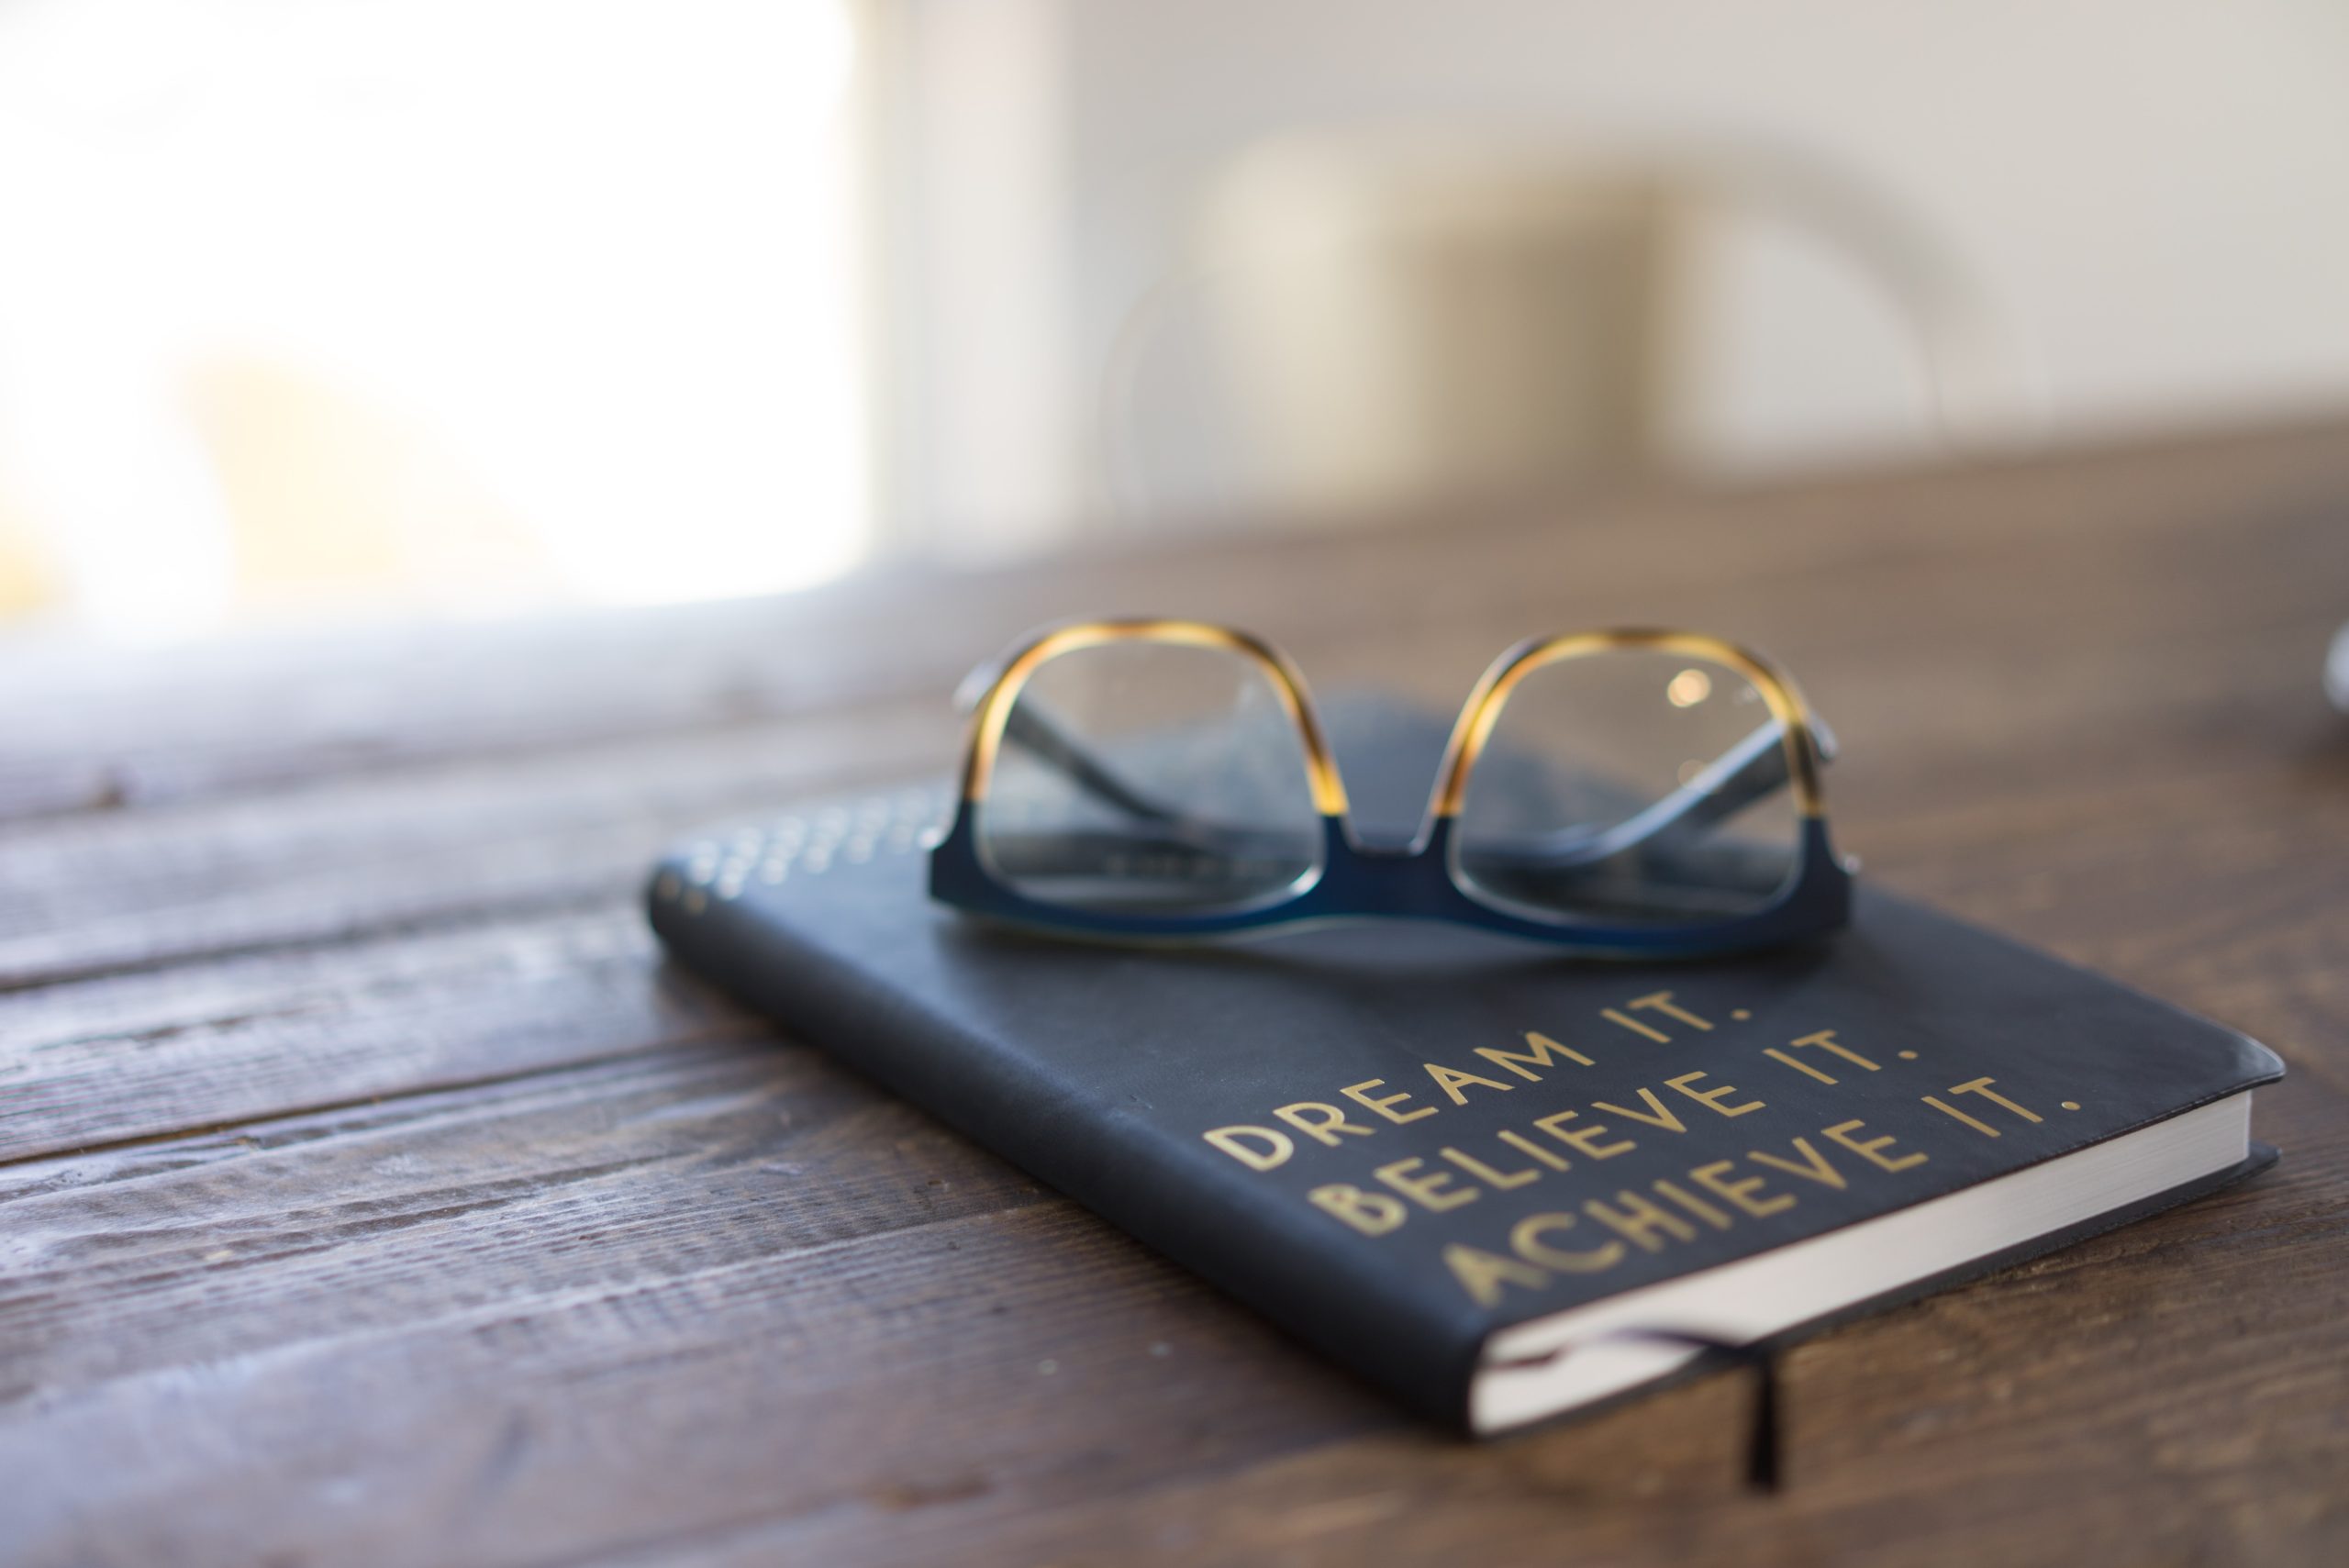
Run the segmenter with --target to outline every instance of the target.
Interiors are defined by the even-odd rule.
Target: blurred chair
[[[1907,326],[1946,434],[1956,446],[2026,426],[2021,399],[1976,293],[1946,251],[1882,202],[1820,169],[1783,158],[1594,155],[1535,139],[1386,132],[1291,135],[1243,152],[1209,181],[1197,206],[1193,261],[1159,282],[1129,316],[1109,355],[1101,413],[1112,499],[1128,517],[1220,511],[1309,521],[1419,511],[1463,499],[1536,495],[1641,476],[1670,464],[1691,319],[1690,252],[1698,227],[1733,214],[1765,215],[1819,237],[1877,287]],[[1168,321],[1186,309],[1203,316],[1189,395],[1219,405],[1215,417],[1182,416],[1164,389],[1141,391],[1145,362],[1166,349]]]

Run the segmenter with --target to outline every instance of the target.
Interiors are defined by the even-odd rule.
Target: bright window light
[[[182,634],[251,615],[673,600],[779,590],[838,573],[865,546],[865,420],[859,376],[850,98],[854,42],[844,0],[35,0],[0,10],[0,572],[25,613],[139,635]]]

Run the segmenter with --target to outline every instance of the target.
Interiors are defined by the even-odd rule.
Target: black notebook
[[[1621,963],[1559,956],[1534,944],[1425,924],[1362,923],[1221,948],[1140,950],[1070,943],[983,927],[927,898],[922,834],[947,812],[942,791],[909,790],[793,813],[685,844],[654,872],[651,919],[676,961],[1207,1278],[1431,1418],[1481,1436],[1597,1404],[1683,1372],[1700,1352],[1673,1333],[1745,1344],[1781,1339],[2118,1225],[2241,1178],[2276,1158],[2249,1137],[2250,1088],[2282,1075],[2278,1058],[2236,1032],[1874,888],[1860,888],[1851,929],[1803,949],[1707,963]]]

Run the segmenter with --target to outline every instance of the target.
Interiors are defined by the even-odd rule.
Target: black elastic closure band
[[[1749,1366],[1755,1372],[1755,1388],[1747,1448],[1747,1485],[1754,1490],[1774,1493],[1783,1490],[1783,1421],[1776,1352],[1766,1341],[1739,1342],[1681,1328],[1635,1326],[1618,1329],[1543,1354],[1494,1364],[1509,1369],[1530,1368],[1559,1361],[1575,1350],[1613,1340],[1640,1340],[1686,1346],[1704,1351],[1706,1359],[1717,1364]]]

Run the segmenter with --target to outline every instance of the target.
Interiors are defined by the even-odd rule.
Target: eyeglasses
[[[1196,939],[1349,917],[1399,917],[1453,921],[1604,953],[1665,956],[1739,951],[1814,937],[1847,920],[1851,872],[1830,847],[1819,774],[1834,744],[1789,681],[1754,654],[1709,636],[1643,628],[1530,639],[1489,666],[1453,723],[1426,813],[1408,839],[1362,833],[1349,818],[1346,792],[1304,679],[1282,652],[1245,633],[1186,619],[1080,621],[1034,633],[964,683],[972,726],[956,818],[930,855],[931,895],[964,911],[1054,932],[1116,939]]]

